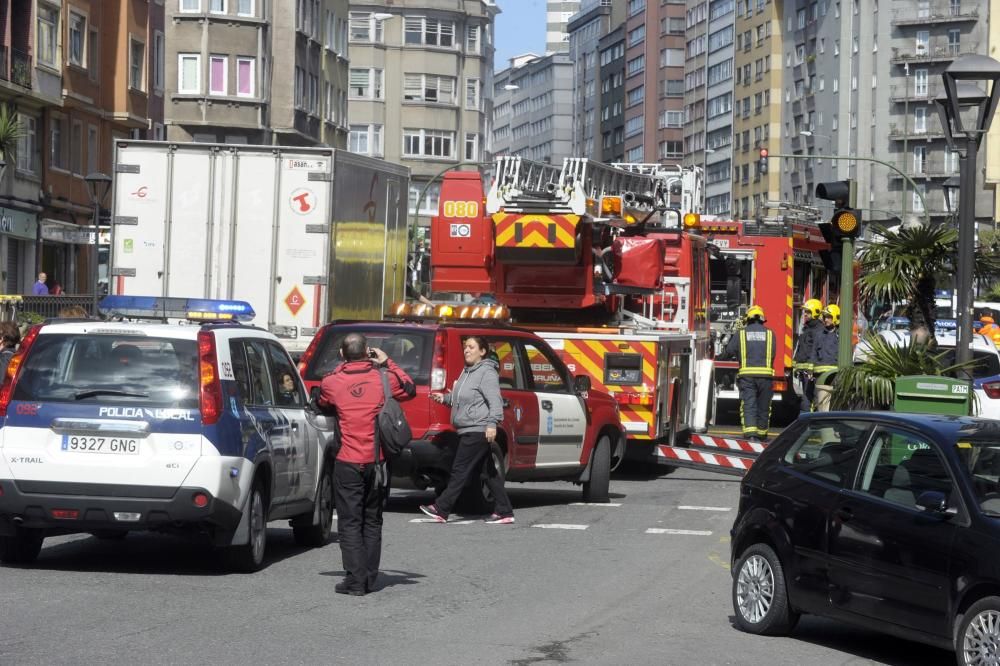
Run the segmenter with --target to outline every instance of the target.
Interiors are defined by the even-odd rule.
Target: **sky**
[[[494,66],[497,71],[507,68],[511,57],[527,52],[543,55],[545,50],[546,18],[546,0],[498,0],[497,3],[502,11],[496,18],[495,29],[495,47]]]

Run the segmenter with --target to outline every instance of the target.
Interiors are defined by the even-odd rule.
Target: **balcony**
[[[904,165],[896,164],[897,168],[898,167],[914,180],[920,180],[944,178],[948,178],[959,174],[959,167],[957,159],[951,163],[945,160],[925,160],[922,165],[917,166],[909,162]],[[901,179],[900,174],[890,170],[889,177],[893,179]]]
[[[979,43],[949,43],[946,37],[934,38],[925,46],[918,48],[915,43],[912,47],[901,48],[893,47],[890,62],[897,65],[906,63],[917,64],[947,63],[961,56],[978,54]]]
[[[898,141],[907,140],[916,141],[923,140],[928,141],[940,140],[945,138],[941,129],[935,125],[928,122],[922,130],[918,130],[913,127],[912,123],[904,129],[902,126],[895,124],[890,124],[889,136],[891,140]]]
[[[890,86],[890,100],[894,103],[914,102],[918,103],[922,102],[931,103],[936,97],[944,92],[943,86],[939,84],[928,84],[918,93],[915,79],[914,81],[907,82],[903,82]]]
[[[924,16],[915,15],[914,10],[895,10],[892,15],[891,24],[895,27],[932,25],[937,24],[948,24],[977,21],[979,17],[978,7],[972,6],[973,2],[966,0],[963,7],[953,8],[950,3],[946,5],[942,3],[931,8],[928,15]]]
[[[0,79],[11,82],[28,90],[32,89],[32,60],[31,55],[23,51],[5,46],[0,46]]]

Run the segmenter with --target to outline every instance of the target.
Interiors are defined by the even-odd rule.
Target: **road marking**
[[[701,506],[683,505],[676,507],[681,510],[711,511],[724,512],[730,511],[732,509],[729,507],[723,507]]]
[[[583,530],[585,530],[589,527],[588,525],[572,524],[534,524],[532,527],[547,529]]]
[[[437,524],[460,525],[464,525],[476,523],[482,521],[476,520],[450,520],[445,523],[441,523],[435,519],[431,518],[417,518],[409,520],[412,523],[433,523]]]
[[[682,535],[708,536],[713,535],[711,531],[677,529],[667,528],[649,528],[644,532],[647,534],[659,534]]]
[[[608,503],[586,502],[573,502],[569,504],[572,506],[587,506],[610,507],[619,507],[623,505],[620,503]]]

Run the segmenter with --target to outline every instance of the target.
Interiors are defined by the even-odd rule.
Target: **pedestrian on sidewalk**
[[[727,357],[736,358],[740,365],[737,375],[737,385],[740,397],[740,412],[743,435],[752,442],[766,441],[768,436],[773,392],[774,361],[776,353],[776,344],[773,331],[764,325],[766,319],[764,311],[760,306],[754,305],[747,310],[745,327],[730,338],[726,348]]]
[[[420,510],[440,523],[446,522],[463,489],[471,482],[478,479],[484,465],[489,489],[495,499],[494,513],[484,521],[491,524],[514,524],[513,508],[504,487],[504,478],[494,463],[492,448],[503,413],[498,372],[499,364],[490,354],[489,342],[482,336],[475,335],[464,338],[463,351],[466,366],[449,393],[431,393],[430,397],[437,402],[451,406],[451,421],[460,437],[447,486],[433,504],[420,506]]]
[[[409,400],[416,394],[413,380],[380,349],[370,349],[365,336],[359,333],[348,333],[342,342],[340,352],[344,362],[322,380],[317,406],[321,409],[333,409],[339,418],[341,445],[334,467],[334,490],[338,521],[338,534],[345,573],[345,580],[335,586],[336,593],[360,596],[374,590],[380,564],[383,516],[382,488],[376,481],[376,421],[385,399],[380,371],[386,368],[392,396],[399,401]]]
[[[44,272],[40,272],[36,282],[33,286],[32,291],[32,295],[49,295],[49,290],[46,283],[47,279],[47,274]]]

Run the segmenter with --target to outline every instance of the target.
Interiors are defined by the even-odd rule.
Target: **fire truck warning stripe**
[[[794,285],[793,281],[794,265],[792,260],[789,265],[786,288],[785,333],[784,368],[787,370],[791,368],[793,363],[793,333],[794,329],[793,310],[793,305]],[[789,238],[789,256],[793,256],[793,241]]]
[[[753,460],[746,458],[716,454],[662,445],[657,447],[657,452],[660,457],[670,460],[677,460],[690,463],[696,463],[745,471],[749,470]]]
[[[766,444],[752,442],[742,439],[715,437],[706,435],[692,434],[691,439],[692,445],[743,452],[757,454],[761,453],[766,447]]]
[[[620,349],[616,341],[588,340],[573,346],[578,349],[603,369],[605,362],[605,355],[609,353],[613,354],[626,353],[637,353],[642,356],[643,362],[642,369],[644,382],[650,387],[655,387],[655,372],[656,364],[654,343],[646,343],[632,342],[627,350]]]

